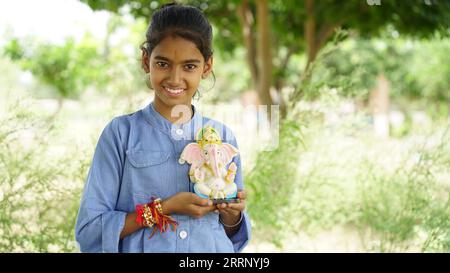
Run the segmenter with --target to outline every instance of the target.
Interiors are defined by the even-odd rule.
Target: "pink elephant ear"
[[[190,164],[200,165],[203,163],[204,159],[202,155],[202,150],[200,146],[196,143],[189,143],[184,149],[180,156],[179,164],[184,164],[182,163],[187,162]]]
[[[231,162],[234,156],[236,156],[239,152],[233,145],[226,143],[222,143],[221,148],[221,153],[222,161],[225,165]]]

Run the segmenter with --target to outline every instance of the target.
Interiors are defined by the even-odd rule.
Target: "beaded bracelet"
[[[152,227],[156,222],[155,218],[153,217],[153,213],[151,209],[148,205],[149,204],[145,204],[143,207],[143,212],[142,216],[144,219],[144,226],[148,227]]]
[[[240,216],[240,218],[238,222],[236,224],[232,225],[228,225],[223,222],[220,217],[219,215],[219,222],[224,226],[230,228],[236,227],[237,226],[242,222],[243,218],[243,214],[241,211]]]
[[[172,230],[176,230],[178,224],[176,220],[169,216],[163,214],[161,203],[161,199],[159,198],[156,199],[152,197],[152,202],[142,205],[136,205],[136,211],[137,215],[136,218],[136,222],[142,227],[153,227],[153,230],[150,236],[150,239],[154,234],[158,228],[161,233],[166,231],[169,226],[170,226]]]

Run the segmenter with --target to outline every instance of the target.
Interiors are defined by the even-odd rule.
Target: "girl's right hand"
[[[161,202],[162,209],[164,214],[170,214],[174,213],[188,215],[196,218],[200,218],[216,209],[211,200],[206,199],[202,198],[195,194],[190,192],[180,192],[168,198]]]

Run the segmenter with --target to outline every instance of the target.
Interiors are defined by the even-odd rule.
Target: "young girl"
[[[207,125],[212,126],[220,133],[223,142],[227,142],[237,147],[236,141],[230,130],[222,124],[202,116],[191,103],[201,80],[212,73],[213,60],[212,51],[212,28],[202,12],[196,8],[169,3],[155,13],[146,34],[146,41],[142,47],[142,65],[148,77],[147,83],[155,92],[154,100],[145,108],[132,114],[114,118],[106,127],[99,138],[83,194],[76,224],[76,239],[82,252],[240,252],[250,239],[250,221],[246,213],[240,157],[236,156],[233,161],[237,166],[235,181],[239,190],[237,196],[241,202],[214,205],[210,200],[204,199],[193,193],[193,185],[188,176],[189,164],[179,164],[180,155],[186,145],[195,141],[195,133]]]

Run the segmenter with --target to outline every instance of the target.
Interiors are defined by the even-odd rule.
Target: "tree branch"
[[[335,23],[331,24],[330,23],[326,23],[322,25],[316,37],[315,42],[315,47],[317,50],[318,51],[324,45],[327,40],[333,33],[335,29],[335,28],[339,26],[339,23]]]

